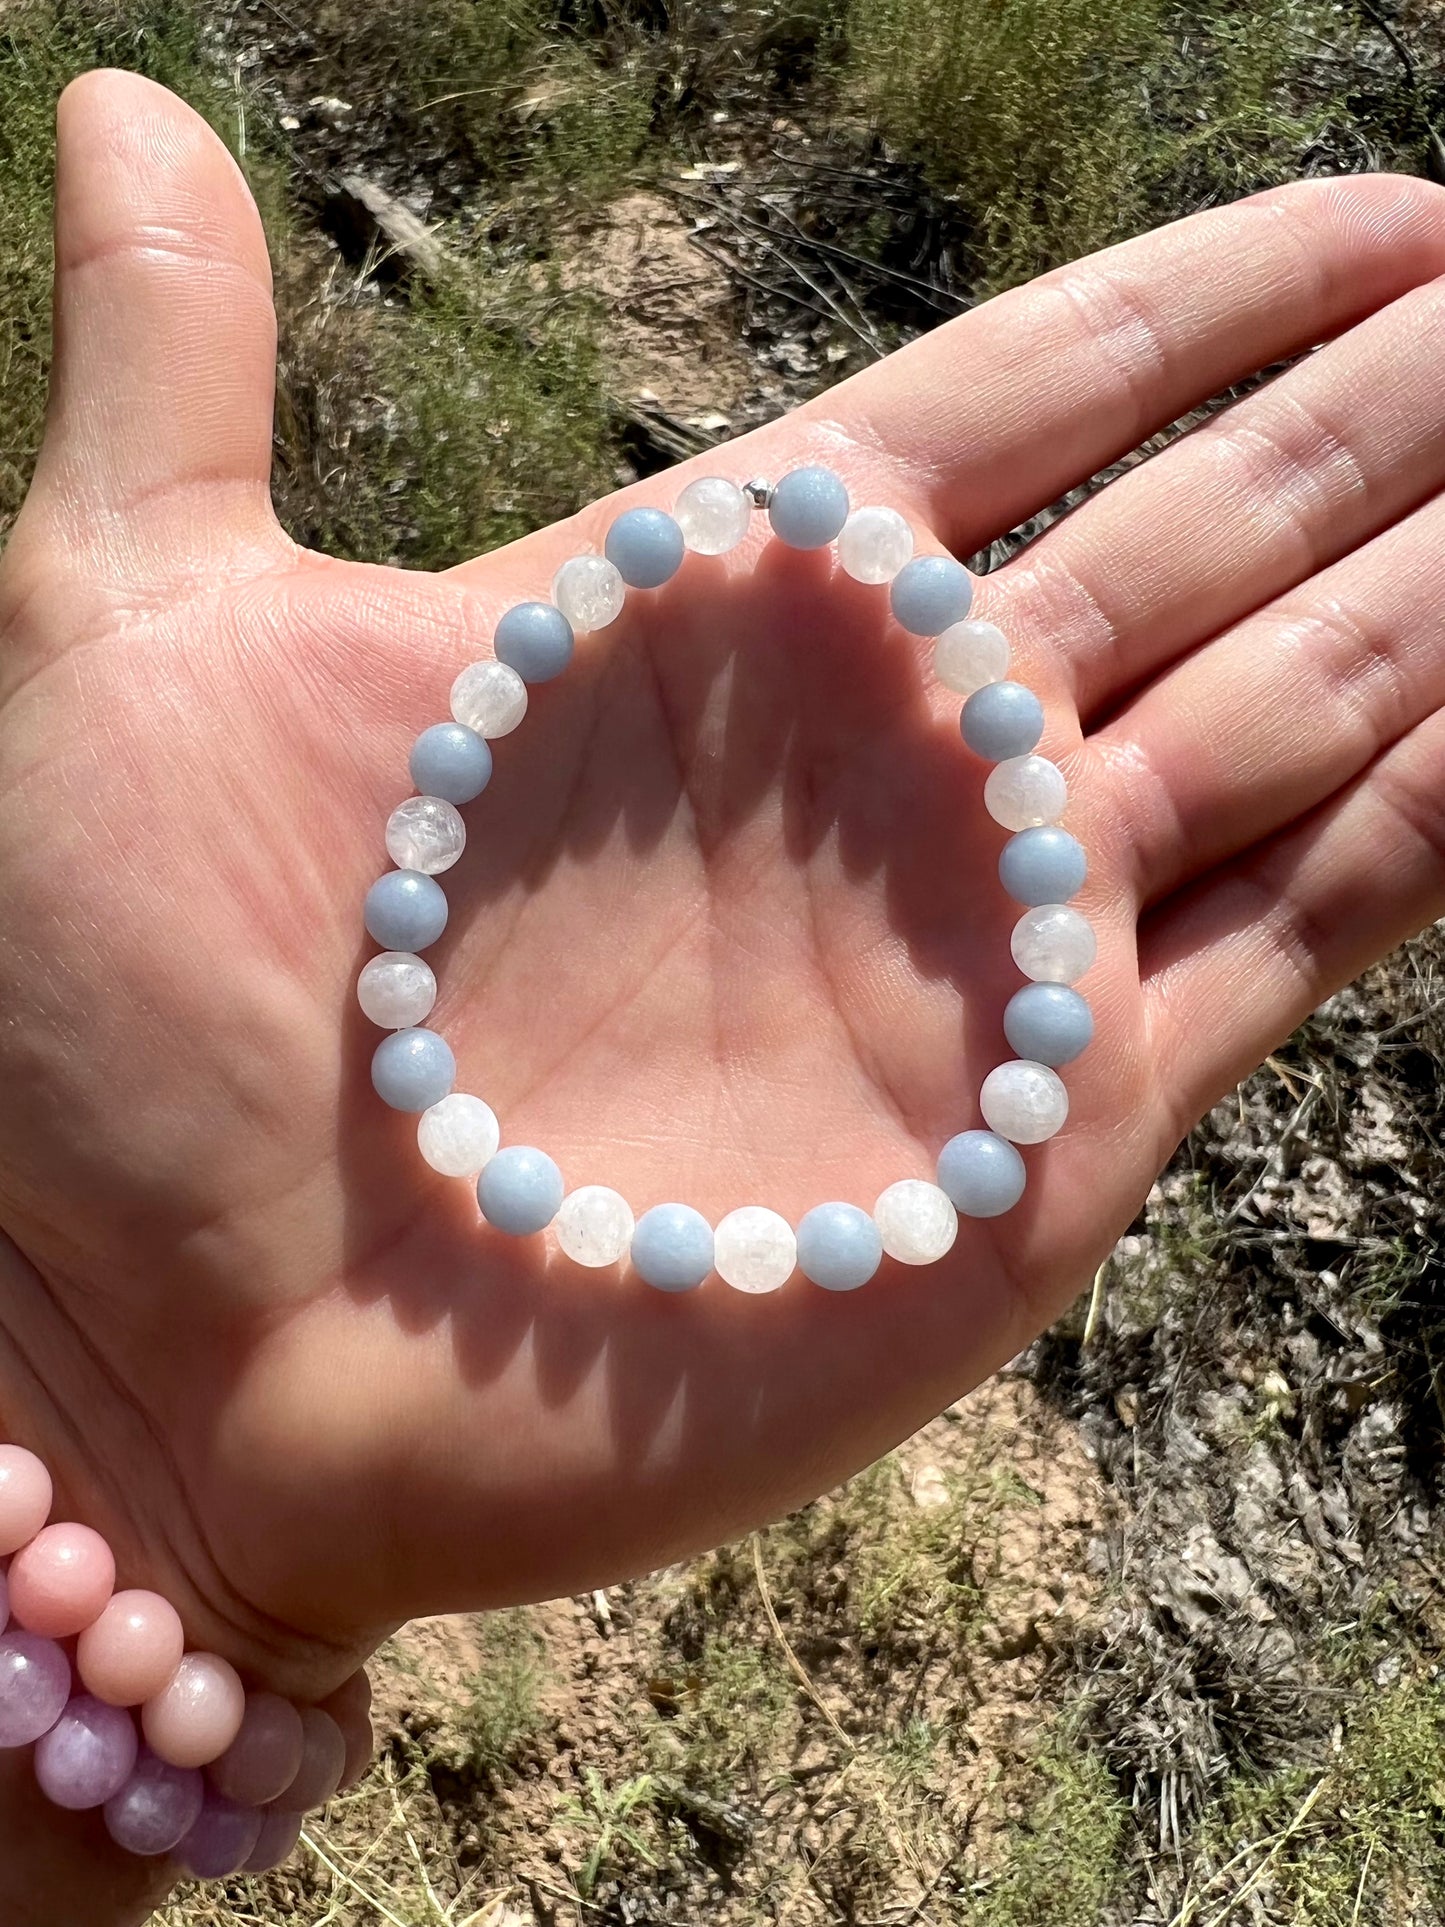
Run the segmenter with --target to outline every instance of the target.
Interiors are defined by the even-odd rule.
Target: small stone
[[[960,728],[963,739],[973,753],[992,762],[1021,758],[1036,746],[1044,730],[1044,709],[1037,695],[1023,685],[1008,680],[989,683],[970,696],[961,711]]]
[[[1074,1061],[1090,1044],[1095,1027],[1088,1002],[1074,989],[1055,983],[1030,983],[1016,992],[1006,1007],[1003,1026],[1009,1044],[1021,1057],[1056,1068]]]
[[[439,797],[424,795],[406,799],[393,811],[386,828],[386,845],[389,856],[399,869],[415,871],[430,876],[444,872],[455,864],[463,852],[466,840],[465,824],[454,805]]]
[[[980,1109],[990,1130],[1014,1143],[1037,1144],[1052,1137],[1061,1129],[1069,1114],[1066,1089],[1055,1071],[1042,1064],[1018,1058],[998,1066],[986,1076],[980,1092]]]
[[[893,581],[889,599],[894,617],[907,632],[924,637],[935,637],[968,616],[973,596],[972,580],[966,568],[950,556],[930,555],[915,558],[905,564]]]
[[[616,1190],[600,1185],[582,1186],[565,1196],[555,1218],[554,1227],[560,1249],[574,1262],[591,1269],[619,1265],[629,1252],[635,1227],[634,1215],[626,1200]]]
[[[967,698],[981,688],[1006,677],[1010,660],[1010,645],[1001,630],[990,622],[965,620],[948,626],[936,639],[933,659],[935,675],[943,686]]]
[[[882,1235],[872,1216],[857,1207],[843,1202],[830,1202],[814,1207],[800,1221],[797,1234],[799,1268],[814,1283],[828,1290],[853,1290],[868,1282],[877,1271],[883,1254]]]
[[[1008,830],[1017,831],[1057,822],[1067,804],[1067,784],[1062,772],[1049,759],[1033,754],[1023,754],[998,763],[985,781],[984,803],[993,819]]]
[[[1091,968],[1097,957],[1097,940],[1092,926],[1083,914],[1063,903],[1046,903],[1027,910],[1014,927],[1010,944],[1013,960],[1023,974],[1034,981],[1073,984]]]
[[[455,1077],[455,1059],[444,1039],[429,1029],[417,1027],[393,1032],[382,1040],[372,1057],[372,1082],[377,1093],[388,1106],[406,1112],[424,1112],[448,1094]]]
[[[629,586],[647,589],[660,587],[675,575],[684,558],[685,542],[682,529],[673,517],[656,508],[638,507],[624,511],[610,526],[604,543],[605,555]]]
[[[527,686],[520,675],[506,663],[490,658],[469,665],[460,672],[452,685],[450,707],[455,720],[488,740],[511,734],[524,718],[528,704]]]
[[[562,1202],[565,1188],[560,1169],[548,1155],[532,1146],[510,1146],[495,1153],[481,1173],[477,1189],[481,1213],[493,1227],[509,1235],[526,1236],[542,1231],[554,1218]]]
[[[877,585],[890,582],[912,557],[914,546],[913,532],[905,518],[896,510],[886,507],[866,506],[853,511],[836,540],[839,564],[849,576],[861,583]]]
[[[410,952],[387,951],[369,960],[360,973],[357,986],[358,1002],[365,1016],[373,1023],[385,1029],[400,1030],[423,1022],[434,1007],[437,995],[437,981],[429,965],[421,958]]]
[[[706,1219],[692,1207],[677,1203],[666,1203],[651,1208],[638,1220],[631,1243],[631,1261],[639,1276],[652,1287],[667,1292],[686,1292],[700,1287],[714,1266],[714,1233]]]
[[[821,465],[809,465],[787,472],[775,486],[767,511],[774,535],[787,546],[807,550],[823,547],[837,537],[849,516],[849,501],[846,486],[837,474]]]
[[[901,1180],[886,1188],[875,1203],[873,1216],[881,1234],[884,1253],[900,1262],[911,1265],[928,1265],[942,1258],[954,1245],[958,1227],[956,1209],[947,1194],[936,1185],[920,1180]]]
[[[416,953],[432,945],[444,932],[448,919],[448,902],[439,883],[417,871],[394,870],[380,877],[369,889],[364,906],[365,926],[369,934],[389,952]]]
[[[1019,903],[1030,906],[1065,903],[1083,887],[1087,877],[1087,856],[1082,846],[1073,836],[1054,825],[1023,830],[1010,838],[999,857],[999,875],[1004,888]]]
[[[587,633],[606,627],[620,614],[625,602],[626,586],[617,568],[603,556],[581,555],[569,559],[561,565],[552,583],[552,599],[576,633]]]
[[[731,481],[716,477],[701,477],[686,486],[678,497],[674,511],[687,547],[695,553],[711,556],[727,553],[738,546],[748,534],[752,513],[751,504],[741,488]]]
[[[990,1218],[1004,1214],[1019,1201],[1025,1188],[1026,1170],[1022,1157],[1010,1142],[990,1131],[973,1130],[956,1135],[941,1149],[937,1166],[938,1182],[961,1214],[975,1218]]]
[[[494,637],[494,656],[503,666],[511,669],[526,684],[544,683],[562,674],[572,661],[575,645],[572,626],[560,609],[548,603],[533,601],[511,607],[500,619]]]
[[[418,1119],[418,1146],[424,1161],[441,1175],[459,1178],[476,1178],[496,1152],[500,1141],[499,1123],[491,1107],[477,1096],[453,1091],[425,1110]]]
[[[720,1276],[733,1288],[751,1294],[768,1293],[781,1287],[793,1273],[797,1260],[797,1241],[792,1228],[781,1215],[764,1207],[744,1206],[729,1213],[719,1222],[714,1235],[714,1264]]]
[[[420,733],[413,746],[409,760],[409,772],[414,788],[423,795],[443,799],[457,806],[473,801],[485,788],[492,774],[492,755],[487,742],[474,731],[454,721],[435,724]]]

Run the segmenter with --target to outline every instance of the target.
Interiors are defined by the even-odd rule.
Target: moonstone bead
[[[199,1768],[210,1764],[226,1750],[238,1733],[245,1712],[245,1692],[237,1673],[224,1659],[207,1651],[188,1652],[167,1685],[143,1705],[141,1716],[143,1735],[155,1753],[174,1766]]]
[[[430,946],[444,933],[448,918],[448,902],[440,885],[433,879],[415,871],[393,870],[378,878],[367,893],[364,914],[366,931],[388,952],[415,953]]]
[[[656,508],[636,507],[623,512],[608,528],[603,552],[629,586],[650,589],[661,586],[676,573],[684,558],[685,542],[681,527],[672,516]]]
[[[750,500],[737,484],[725,478],[701,477],[686,486],[676,501],[674,513],[687,547],[695,553],[712,556],[727,553],[739,545],[748,533],[752,512]]]
[[[293,1703],[271,1692],[248,1693],[241,1727],[228,1749],[208,1767],[209,1782],[221,1795],[244,1806],[262,1806],[278,1797],[292,1784],[301,1766],[304,1747],[304,1728],[300,1713]]]
[[[418,1146],[424,1161],[440,1174],[449,1177],[476,1177],[497,1151],[500,1139],[499,1123],[491,1107],[478,1097],[454,1091],[423,1112],[418,1122]]]
[[[987,684],[968,698],[960,715],[960,729],[965,743],[976,755],[994,762],[1021,757],[1036,746],[1042,734],[1044,722],[1043,706],[1035,693],[1023,685],[1008,680]]]
[[[775,486],[768,511],[772,531],[786,546],[806,550],[823,547],[840,534],[849,514],[849,500],[846,487],[838,475],[824,466],[809,465],[786,472]]]
[[[817,1205],[804,1215],[797,1229],[798,1266],[813,1283],[830,1290],[853,1290],[868,1282],[878,1269],[883,1251],[881,1230],[871,1216],[857,1207],[842,1201]]]
[[[717,1225],[714,1235],[714,1267],[727,1284],[748,1294],[764,1294],[780,1288],[794,1272],[797,1262],[797,1238],[790,1224],[779,1213],[760,1206],[743,1206],[728,1213]]]
[[[105,1539],[91,1528],[71,1521],[48,1525],[12,1558],[8,1574],[12,1618],[28,1630],[55,1640],[79,1634],[99,1617],[114,1591],[116,1561]]]
[[[498,662],[511,669],[524,684],[545,683],[564,673],[574,656],[575,640],[572,626],[561,610],[549,603],[534,601],[514,606],[501,617],[494,635],[494,651]]]
[[[262,1813],[262,1824],[256,1845],[241,1870],[249,1874],[261,1874],[277,1869],[289,1859],[299,1840],[305,1817],[301,1812],[288,1812],[279,1808],[271,1808]]]
[[[971,1130],[949,1139],[938,1156],[937,1181],[961,1214],[974,1218],[992,1218],[1008,1212],[1020,1200],[1026,1184],[1026,1166],[1013,1144],[989,1131]]]
[[[446,871],[458,861],[465,847],[466,833],[464,822],[456,808],[440,797],[417,796],[404,800],[392,813],[386,826],[385,841],[388,853],[399,869],[412,870],[431,876]]]
[[[848,575],[861,583],[877,585],[891,581],[913,555],[914,539],[911,527],[899,512],[888,507],[866,506],[853,511],[836,540],[839,563]]]
[[[540,1232],[553,1220],[562,1202],[565,1188],[560,1170],[550,1156],[532,1146],[510,1146],[497,1152],[483,1169],[478,1182],[478,1201],[483,1215],[497,1230],[522,1237]]]
[[[1091,1042],[1095,1024],[1088,1004],[1078,992],[1061,984],[1031,983],[1017,991],[1006,1006],[1003,1028],[1009,1044],[1020,1057],[1057,1068],[1076,1059]]]
[[[198,1819],[204,1803],[205,1784],[199,1771],[174,1767],[143,1746],[133,1771],[123,1787],[106,1802],[103,1817],[110,1838],[125,1851],[142,1856],[157,1856],[169,1853],[185,1836]]]
[[[528,699],[526,683],[513,667],[494,659],[485,659],[466,666],[455,679],[450,694],[450,707],[455,720],[487,739],[499,738],[514,731],[526,714]]]
[[[979,1103],[985,1122],[993,1132],[1016,1143],[1036,1144],[1053,1137],[1063,1125],[1068,1115],[1067,1091],[1055,1071],[1042,1064],[1018,1058],[995,1067],[982,1082]]]
[[[409,758],[409,772],[413,785],[422,795],[440,798],[457,806],[471,802],[485,789],[492,773],[493,760],[489,744],[476,732],[455,722],[432,724],[417,737]]]
[[[72,1677],[70,1663],[60,1644],[13,1626],[0,1640],[0,1749],[29,1745],[39,1739],[59,1718],[70,1696]]]
[[[1014,927],[1010,942],[1012,958],[1024,976],[1036,981],[1072,984],[1089,970],[1097,958],[1097,942],[1092,925],[1081,913],[1062,903],[1047,903],[1027,910]]]
[[[357,994],[362,1013],[373,1023],[385,1029],[404,1029],[423,1022],[436,1004],[437,980],[430,966],[421,958],[409,952],[388,951],[368,961],[358,977]]]
[[[943,686],[966,697],[988,684],[1000,680],[1006,675],[1010,660],[1009,644],[1003,633],[992,623],[968,620],[949,625],[936,639],[933,659],[934,673]]]
[[[372,1081],[377,1094],[392,1108],[406,1112],[424,1112],[447,1096],[455,1079],[455,1060],[449,1045],[436,1033],[423,1027],[391,1032],[377,1047],[372,1060]]]
[[[262,1816],[259,1810],[239,1805],[208,1789],[198,1818],[174,1850],[174,1856],[181,1867],[198,1879],[219,1879],[240,1871],[256,1847],[262,1829]]]
[[[101,1806],[123,1787],[135,1767],[138,1749],[137,1729],[130,1713],[87,1694],[70,1699],[57,1722],[36,1742],[33,1768],[40,1788],[54,1805],[75,1812]]]
[[[631,1261],[639,1276],[652,1287],[668,1292],[686,1292],[700,1286],[714,1266],[714,1232],[705,1218],[693,1208],[679,1203],[664,1203],[649,1209],[637,1222],[631,1245]]]
[[[598,1184],[577,1188],[564,1198],[554,1221],[559,1248],[573,1261],[589,1269],[619,1264],[628,1254],[635,1226],[634,1215],[626,1200],[615,1190]]]
[[[957,1211],[947,1194],[936,1185],[920,1180],[901,1180],[883,1190],[872,1212],[881,1234],[884,1253],[900,1262],[912,1265],[928,1265],[942,1258],[953,1246],[958,1230]]]
[[[894,617],[905,630],[922,637],[933,637],[967,617],[973,600],[973,582],[966,568],[950,556],[930,555],[909,560],[894,579],[890,593],[890,604]]]
[[[159,1692],[176,1671],[184,1654],[184,1629],[176,1609],[157,1593],[141,1590],[116,1592],[97,1619],[79,1637],[76,1663],[80,1678],[90,1693],[111,1705],[126,1707],[139,1705]]]
[[[1004,888],[1016,901],[1029,906],[1064,903],[1082,888],[1087,876],[1087,856],[1081,844],[1070,834],[1052,825],[1024,830],[1012,836],[999,856],[999,875]]]
[[[32,1539],[46,1523],[53,1499],[53,1488],[49,1472],[36,1455],[20,1446],[0,1443],[0,1557],[13,1553]]]
[[[602,555],[578,555],[563,562],[552,581],[552,599],[576,633],[588,633],[608,626],[620,613],[624,605],[626,586],[617,568]]]
[[[318,1706],[299,1709],[303,1732],[303,1747],[301,1763],[292,1782],[277,1798],[276,1805],[284,1810],[306,1812],[324,1806],[337,1790],[346,1765],[346,1745],[339,1724]]]
[[[984,787],[984,803],[994,820],[1007,830],[1018,831],[1056,822],[1067,804],[1067,784],[1062,772],[1048,759],[1032,754],[1025,754],[999,762],[989,774]]]

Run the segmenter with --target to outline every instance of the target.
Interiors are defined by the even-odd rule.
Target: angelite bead
[[[433,879],[415,871],[394,870],[378,878],[367,893],[364,914],[366,931],[387,951],[414,953],[429,947],[442,935],[448,920],[448,903],[442,888]]]
[[[984,1120],[993,1132],[1016,1143],[1037,1144],[1054,1136],[1063,1125],[1068,1115],[1067,1091],[1055,1071],[1040,1063],[1017,1059],[995,1067],[983,1081],[979,1101]]]
[[[1010,943],[1012,958],[1022,973],[1031,980],[1072,984],[1092,967],[1097,955],[1097,942],[1092,925],[1081,913],[1062,903],[1048,903],[1027,910],[1014,927]]]
[[[570,665],[575,649],[574,630],[563,612],[552,604],[534,601],[514,606],[501,617],[494,635],[495,659],[515,673],[525,685],[548,682],[561,674]]]
[[[437,980],[431,968],[423,959],[409,952],[388,951],[368,961],[361,971],[357,985],[358,1002],[364,1014],[372,1023],[387,1029],[401,1029],[422,1023],[434,1007],[437,995]]]
[[[77,1650],[77,1670],[87,1691],[114,1706],[137,1706],[157,1694],[174,1674],[184,1654],[184,1629],[175,1608],[157,1593],[141,1590],[127,1590],[114,1595],[96,1621],[81,1634]]]
[[[499,1123],[491,1107],[471,1094],[452,1092],[423,1112],[418,1123],[418,1147],[425,1162],[443,1176],[475,1178],[496,1152],[500,1139]]]
[[[1004,888],[1016,901],[1029,906],[1064,903],[1082,888],[1087,876],[1087,856],[1081,844],[1070,834],[1052,825],[1024,830],[1011,837],[999,857],[999,875]]]
[[[1062,772],[1048,759],[1032,754],[1025,754],[997,763],[984,784],[984,803],[991,817],[1004,828],[1014,831],[1055,823],[1062,814],[1067,802],[1067,784]]]
[[[668,581],[680,567],[686,551],[682,528],[672,516],[656,508],[637,507],[625,511],[610,525],[604,543],[604,553],[629,586],[647,589],[657,588]]]
[[[123,1787],[105,1803],[103,1819],[111,1839],[124,1850],[140,1856],[157,1856],[169,1853],[185,1836],[199,1817],[204,1802],[205,1786],[200,1771],[175,1767],[142,1746],[134,1768]]]
[[[30,1541],[47,1522],[53,1498],[52,1480],[42,1461],[24,1447],[0,1443],[0,1557],[13,1553]]]
[[[289,1859],[299,1840],[305,1817],[301,1812],[288,1812],[279,1808],[271,1808],[264,1812],[257,1842],[241,1871],[251,1874],[261,1874],[277,1869]]]
[[[713,556],[729,552],[740,544],[748,533],[752,511],[749,499],[737,484],[725,478],[701,477],[686,486],[676,501],[674,513],[688,549],[698,554]]]
[[[912,557],[914,546],[913,532],[905,518],[895,510],[887,507],[866,506],[853,511],[836,540],[840,565],[849,576],[862,583],[876,585],[891,581]]]
[[[933,659],[934,673],[943,686],[966,697],[988,684],[1006,677],[1010,659],[1009,643],[1003,633],[992,623],[968,620],[949,625],[936,639]]]
[[[13,1557],[8,1574],[11,1615],[21,1626],[48,1638],[59,1639],[77,1635],[98,1618],[114,1591],[115,1563],[111,1549],[99,1533],[79,1523],[63,1522],[47,1526]]]
[[[1008,1042],[1019,1057],[1057,1068],[1075,1060],[1091,1042],[1095,1027],[1088,1002],[1074,989],[1055,983],[1030,983],[1016,992],[1007,1005],[1004,1016],[1004,1029]]]
[[[578,1188],[565,1196],[555,1218],[555,1230],[559,1246],[568,1258],[585,1267],[596,1268],[618,1264],[628,1255],[635,1226],[634,1215],[626,1200],[616,1190],[598,1184]]]
[[[768,511],[772,531],[785,545],[802,550],[818,549],[837,538],[849,515],[848,492],[841,478],[827,467],[812,465],[790,471],[776,483]]]
[[[399,869],[416,871],[429,876],[444,872],[457,862],[465,849],[466,833],[464,822],[454,805],[437,796],[416,796],[404,800],[392,813],[386,826],[385,841],[388,854]]]
[[[932,555],[914,558],[903,567],[894,580],[890,593],[890,607],[901,627],[918,636],[933,637],[967,617],[973,598],[972,580],[964,566],[951,557]]]
[[[1021,757],[1034,748],[1042,735],[1044,723],[1043,706],[1035,693],[1023,685],[1008,680],[987,684],[968,698],[960,715],[960,727],[964,742],[976,755],[994,762]]]
[[[717,1225],[714,1235],[714,1267],[731,1287],[749,1294],[764,1294],[780,1288],[794,1272],[797,1262],[797,1240],[791,1225],[779,1213],[760,1206],[743,1206],[728,1213]]]
[[[1023,1159],[1012,1143],[990,1131],[970,1130],[949,1139],[938,1156],[937,1182],[961,1214],[974,1218],[992,1218],[1008,1212],[1019,1200],[1025,1188],[1026,1168]]]
[[[219,1879],[240,1871],[256,1848],[262,1828],[262,1815],[258,1809],[243,1806],[207,1789],[200,1815],[173,1851],[180,1866],[199,1879]]]
[[[304,1728],[300,1713],[293,1703],[271,1692],[248,1693],[240,1729],[228,1748],[208,1768],[209,1783],[223,1796],[244,1806],[262,1806],[289,1789],[301,1767],[304,1747]]]
[[[528,704],[527,686],[522,677],[508,664],[489,658],[468,665],[456,677],[450,693],[450,707],[455,720],[485,738],[494,739],[510,734],[524,718]]]
[[[391,1032],[377,1047],[372,1060],[372,1082],[377,1093],[388,1106],[404,1112],[424,1112],[447,1095],[455,1079],[455,1060],[449,1045],[436,1033],[423,1027]]]
[[[668,1292],[686,1292],[700,1286],[714,1266],[714,1232],[705,1218],[695,1209],[684,1204],[664,1203],[647,1210],[637,1222],[631,1245],[632,1264],[640,1277],[654,1288]]]
[[[72,1680],[70,1663],[63,1649],[53,1641],[13,1626],[0,1640],[0,1748],[22,1747],[38,1740],[60,1717],[70,1695]]]
[[[878,1269],[883,1251],[881,1230],[871,1216],[857,1207],[842,1201],[817,1205],[804,1215],[797,1228],[798,1266],[816,1284],[828,1290],[853,1290],[868,1282]]]
[[[884,1253],[900,1262],[912,1265],[928,1265],[942,1258],[952,1248],[958,1232],[957,1212],[950,1198],[939,1186],[920,1180],[901,1180],[887,1187],[879,1196],[872,1214],[881,1234]]]
[[[337,1790],[346,1764],[346,1744],[338,1723],[319,1707],[304,1707],[298,1710],[304,1734],[301,1763],[290,1785],[277,1797],[276,1804],[285,1810],[307,1812],[325,1805]]]
[[[625,602],[626,585],[616,567],[603,556],[581,555],[570,558],[561,565],[552,582],[552,599],[576,633],[588,633],[609,625],[620,614]]]
[[[227,1749],[238,1733],[245,1711],[245,1691],[235,1670],[220,1656],[199,1650],[187,1654],[166,1686],[143,1705],[141,1716],[143,1735],[155,1753],[175,1766],[199,1768],[210,1764]]]
[[[553,1220],[563,1199],[565,1187],[558,1165],[545,1153],[531,1146],[510,1146],[498,1151],[483,1169],[477,1187],[479,1205],[485,1219],[499,1231],[522,1237],[540,1232]]]
[[[422,731],[413,745],[408,766],[412,784],[422,795],[440,798],[456,806],[468,803],[480,795],[491,778],[493,761],[489,744],[474,731],[453,721],[435,724]]]
[[[87,1694],[71,1698],[58,1720],[36,1743],[33,1768],[40,1788],[54,1805],[74,1812],[102,1806],[126,1784],[136,1763],[139,1742],[132,1714]]]

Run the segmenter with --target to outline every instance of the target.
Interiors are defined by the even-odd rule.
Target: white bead
[[[1015,925],[1010,942],[1012,958],[1023,975],[1034,981],[1072,985],[1092,967],[1098,951],[1095,934],[1087,918],[1067,904],[1050,904],[1028,909]]]
[[[990,815],[1004,828],[1014,831],[1056,823],[1067,804],[1067,785],[1062,773],[1054,763],[1039,755],[1027,754],[1008,759],[995,765],[985,782],[984,801]]]
[[[748,532],[752,512],[750,502],[743,490],[730,480],[716,477],[701,477],[684,487],[674,506],[674,517],[682,529],[686,548],[703,555],[718,555],[728,552],[740,544]]]
[[[946,628],[937,638],[934,651],[934,672],[941,684],[960,695],[969,696],[986,685],[1004,678],[1009,667],[1010,651],[1007,639],[995,625],[983,621],[965,620]]]
[[[634,1214],[624,1198],[614,1190],[604,1186],[592,1185],[578,1188],[565,1196],[553,1222],[560,1249],[575,1263],[593,1268],[615,1265],[628,1255],[634,1229]]]
[[[494,739],[512,732],[524,718],[528,703],[527,685],[510,665],[489,657],[466,666],[455,679],[451,689],[450,706],[454,719],[486,739]]]
[[[1062,1126],[1068,1115],[1068,1096],[1063,1082],[1052,1068],[1029,1060],[1015,1059],[996,1067],[985,1079],[980,1092],[980,1107],[987,1126],[999,1136],[1016,1143],[1035,1144],[1053,1137]]]
[[[552,601],[577,633],[586,633],[607,626],[618,616],[624,606],[626,586],[617,568],[602,555],[579,555],[566,560],[557,571],[552,584]]]
[[[451,803],[437,797],[417,796],[407,799],[394,810],[388,821],[385,840],[388,853],[397,868],[434,876],[454,866],[464,850],[466,838],[465,825],[458,811]]]
[[[839,563],[848,575],[861,583],[882,584],[892,580],[913,555],[914,539],[911,527],[901,514],[888,507],[866,506],[853,511],[836,540]]]
[[[496,1153],[500,1140],[499,1123],[491,1107],[475,1096],[453,1092],[422,1113],[418,1123],[418,1143],[422,1157],[436,1171],[448,1177],[476,1177]]]
[[[714,1238],[714,1267],[730,1286],[747,1293],[760,1294],[776,1290],[791,1276],[797,1261],[796,1236],[787,1221],[774,1211],[756,1206],[739,1208],[726,1215],[717,1226]]]
[[[887,1187],[876,1200],[873,1216],[882,1234],[884,1252],[901,1263],[925,1266],[943,1257],[955,1243],[958,1227],[957,1212],[951,1200],[937,1185],[919,1180],[902,1180]]]
[[[360,973],[357,986],[358,1001],[365,1016],[381,1028],[397,1030],[422,1024],[436,1002],[437,982],[431,967],[420,957],[409,952],[387,951],[369,960]]]

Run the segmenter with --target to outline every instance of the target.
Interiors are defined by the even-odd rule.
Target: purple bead
[[[124,1786],[106,1802],[103,1817],[111,1838],[119,1847],[135,1855],[155,1856],[169,1853],[187,1834],[199,1819],[204,1801],[205,1783],[199,1770],[176,1768],[146,1748],[141,1748],[135,1767]]]
[[[200,1816],[175,1849],[175,1859],[194,1877],[210,1879],[221,1878],[239,1871],[254,1852],[260,1837],[263,1818],[261,1809],[243,1807],[221,1796],[208,1787]]]
[[[58,1720],[36,1744],[34,1766],[37,1783],[53,1804],[68,1810],[85,1810],[101,1806],[124,1786],[135,1765],[139,1745],[134,1717],[127,1709],[113,1707],[86,1693],[71,1699]]]
[[[71,1667],[66,1655],[57,1642],[17,1629],[0,1637],[0,1749],[32,1744],[48,1731],[64,1711],[71,1689]]]
[[[270,1872],[285,1863],[294,1851],[299,1839],[305,1815],[287,1812],[273,1805],[262,1810],[262,1827],[257,1843],[245,1865],[244,1871],[251,1873]]]

